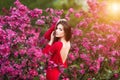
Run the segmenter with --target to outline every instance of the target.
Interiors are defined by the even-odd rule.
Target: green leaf
[[[34,77],[34,79],[32,80],[39,80],[39,77]]]

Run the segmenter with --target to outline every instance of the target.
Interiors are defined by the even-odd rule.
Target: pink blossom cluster
[[[32,10],[31,10],[26,6],[22,4],[21,4],[19,0],[16,0],[14,4],[15,4],[15,7],[11,7],[9,11],[8,10],[9,14],[0,16],[0,80],[6,80],[4,79],[15,80],[32,80],[37,77],[38,78],[41,80],[45,80],[46,78],[45,76],[46,68],[45,68],[47,60],[49,56],[45,54],[42,53],[42,49],[45,44],[46,44],[46,41],[42,35],[41,36],[42,29],[41,25],[42,26],[46,24],[50,25],[53,21],[55,22],[59,19],[63,12],[62,10],[53,10],[55,9],[50,10],[51,12],[52,10],[51,14],[48,8],[45,12],[50,14],[48,15],[45,16],[42,14],[44,10],[36,8]]]
[[[93,80],[93,79],[97,80],[101,80],[118,79],[120,76],[120,71],[119,67],[120,61],[119,56],[120,58],[120,44],[119,46],[120,40],[120,22],[116,21],[113,20],[108,22],[104,22],[105,16],[106,18],[106,13],[104,9],[105,3],[103,2],[101,3],[96,0],[87,0],[89,8],[88,12],[83,11],[85,10],[80,9],[79,11],[72,8],[69,9],[64,17],[71,23],[72,29],[71,49],[67,59],[68,67],[67,69],[63,69],[61,64],[59,67],[62,73],[60,77],[61,80]],[[51,25],[51,23],[56,23],[61,17],[63,13],[63,10],[55,10],[51,8],[48,8],[45,10],[40,9],[36,8],[32,10],[31,10],[26,6],[20,3],[19,0],[16,0],[14,4],[15,4],[15,7],[11,7],[8,14],[0,16],[0,80],[8,79],[11,80],[33,80],[37,78],[39,79],[37,80],[46,80],[45,74],[46,70],[46,64],[49,60],[50,56],[42,53],[42,49],[48,41],[43,37],[44,30],[47,26],[45,25]],[[49,66],[50,64],[52,68],[58,66],[52,62],[49,62]],[[43,12],[45,12],[49,15],[43,15]]]
[[[119,43],[120,37],[120,29],[119,27],[120,25],[118,21],[110,20],[107,22],[102,22],[107,19],[106,18],[107,16],[105,11],[103,7],[105,7],[105,2],[101,2],[101,3],[96,0],[88,0],[89,10],[90,11],[86,12],[82,10],[78,11],[78,12],[71,8],[70,8],[68,13],[66,15],[70,17],[71,16],[75,18],[73,20],[76,20],[77,22],[78,23],[74,25],[72,31],[73,31],[72,40],[72,46],[71,51],[69,55],[68,64],[69,62],[69,69],[68,67],[66,75],[72,79],[87,80],[98,79],[102,80],[103,79],[119,79],[120,75],[119,72],[120,72],[119,68],[119,64],[120,60],[119,61],[120,53],[120,47]],[[79,14],[76,18],[76,14],[78,13],[82,15],[79,18]],[[76,68],[74,71],[73,67],[73,65],[75,69]],[[80,21],[77,21],[78,19]],[[72,73],[68,74],[70,72]],[[106,74],[107,76],[107,77],[105,76]],[[72,20],[70,21],[73,22]],[[77,74],[77,79],[76,77]],[[74,15],[72,15],[73,13]],[[72,66],[72,70],[71,68]]]

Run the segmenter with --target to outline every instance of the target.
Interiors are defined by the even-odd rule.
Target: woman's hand
[[[54,30],[51,34],[50,40],[48,44],[51,45],[52,45],[52,44],[54,40],[54,32],[55,32]]]
[[[55,32],[54,30],[51,34],[51,36],[50,40],[53,41],[54,41],[54,32]]]

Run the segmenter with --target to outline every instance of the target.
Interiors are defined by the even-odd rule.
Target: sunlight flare
[[[118,3],[111,3],[108,5],[108,9],[109,13],[113,14],[117,14],[120,13],[120,4]]]

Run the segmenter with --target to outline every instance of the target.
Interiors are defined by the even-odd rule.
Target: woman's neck
[[[58,41],[64,42],[68,42],[64,39],[66,38],[59,38],[61,39]]]

